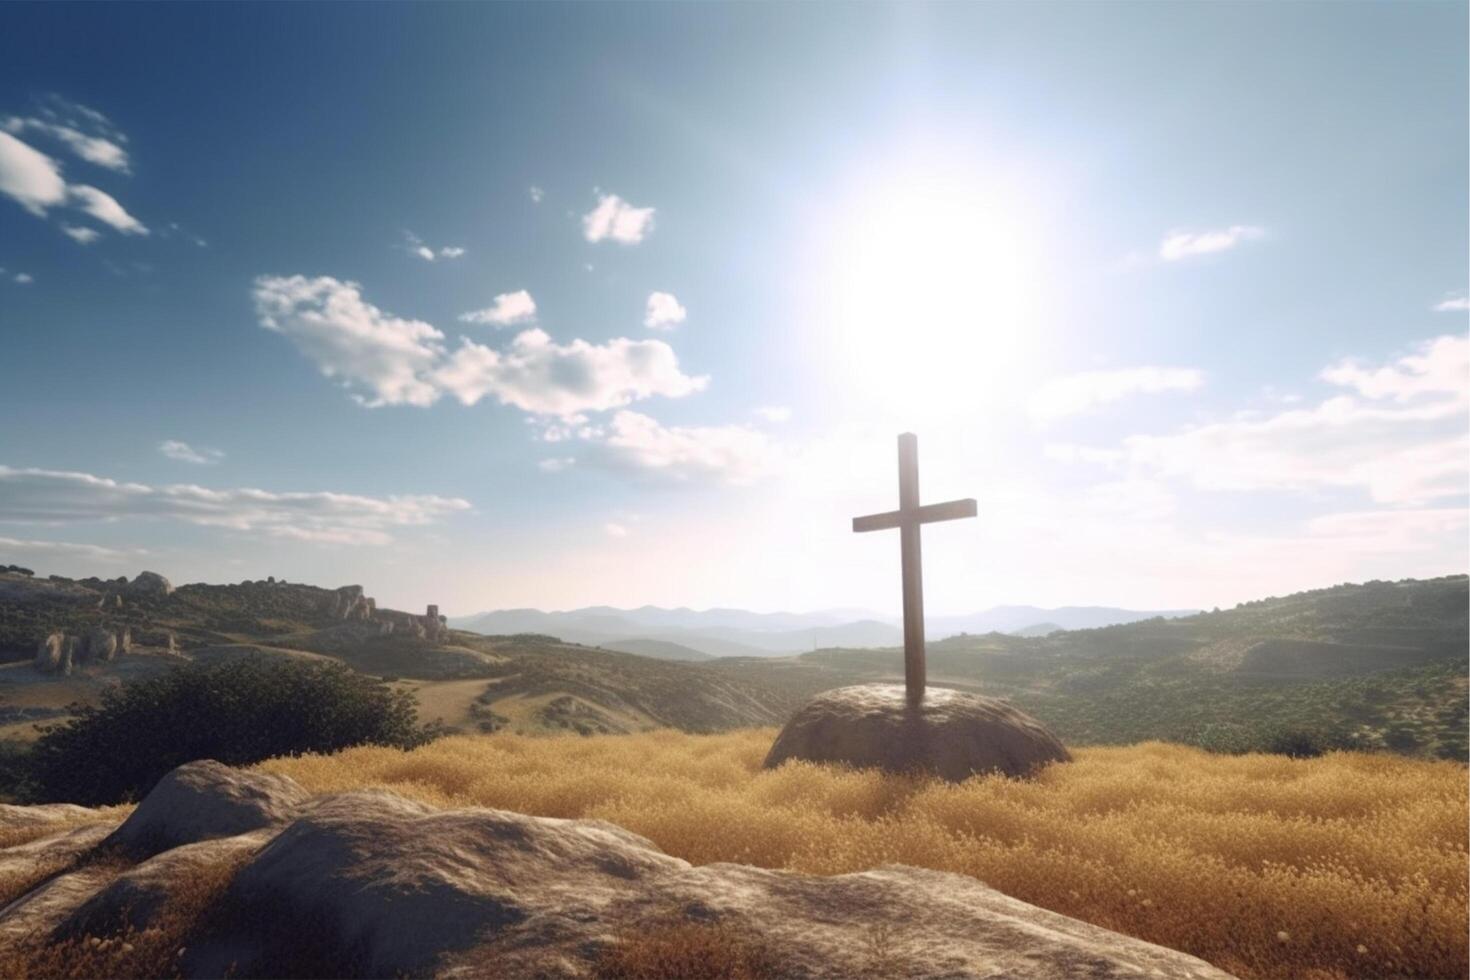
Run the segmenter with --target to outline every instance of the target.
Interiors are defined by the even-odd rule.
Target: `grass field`
[[[378,785],[435,805],[483,805],[541,815],[604,818],[651,838],[666,851],[695,863],[729,861],[833,875],[898,862],[968,874],[1025,901],[1196,955],[1245,978],[1460,977],[1467,972],[1467,778],[1464,764],[1344,752],[1305,761],[1265,755],[1223,756],[1163,743],[1077,750],[1075,762],[1051,767],[1030,783],[983,777],[957,785],[796,764],[769,773],[759,769],[775,731],[761,728],[703,737],[669,732],[591,738],[453,737],[408,752],[366,746],[333,755],[276,759],[260,767],[291,776],[318,793]]]

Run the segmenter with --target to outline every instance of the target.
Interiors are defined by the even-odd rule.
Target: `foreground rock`
[[[296,782],[281,776],[231,768],[207,759],[178,767],[163,778],[105,843],[135,858],[150,856],[171,848],[211,839],[240,835],[286,821],[309,798]]]
[[[763,763],[769,769],[792,759],[880,768],[890,772],[929,772],[951,781],[961,781],[975,774],[996,772],[1013,777],[1026,777],[1048,763],[1071,760],[1066,748],[1042,724],[1004,701],[949,689],[930,687],[917,710],[908,705],[902,685],[861,685],[833,690],[814,697],[786,724]]]
[[[1195,958],[1012,900],[969,877],[898,866],[828,878],[725,864],[694,867],[624,829],[598,821],[539,818],[489,809],[435,810],[380,790],[309,799],[287,779],[265,786],[217,764],[192,764],[175,772],[137,810],[157,820],[166,801],[215,813],[237,812],[242,796],[257,800],[246,823],[268,821],[236,836],[216,837],[196,822],[185,836],[207,835],[110,874],[85,865],[45,882],[0,911],[0,945],[23,935],[61,940],[157,925],[169,903],[224,867],[234,878],[217,899],[228,915],[202,916],[198,932],[179,936],[178,968],[187,976],[302,976],[589,977],[605,971],[607,956],[623,942],[694,923],[725,930],[763,966],[756,976],[803,977],[852,976],[1171,978],[1218,980],[1228,976]]]

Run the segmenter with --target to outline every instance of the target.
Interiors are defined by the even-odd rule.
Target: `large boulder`
[[[192,820],[191,811],[236,815],[175,837],[197,837],[120,871],[115,863],[79,861],[0,910],[0,943],[51,941],[152,929],[173,899],[188,900],[234,876],[217,899],[229,914],[205,915],[178,943],[177,969],[184,976],[496,976],[585,977],[620,973],[608,960],[626,942],[710,927],[718,931],[718,948],[739,947],[764,966],[754,974],[788,977],[886,976],[1041,980],[1052,977],[1229,979],[1198,959],[1019,902],[968,876],[897,866],[828,878],[724,863],[697,867],[663,853],[642,837],[601,821],[541,818],[488,809],[437,810],[384,791],[360,791],[301,803],[295,784],[243,787],[259,776],[204,762],[174,770],[166,794],[151,793],[138,812],[169,805],[176,820]],[[232,836],[207,839],[227,824],[255,828]],[[46,843],[76,853],[77,843],[52,837]],[[37,816],[37,820],[74,819],[69,810]]]
[[[149,571],[143,571],[128,584],[128,591],[133,594],[163,597],[169,595],[173,592],[174,588],[167,578],[160,574]]]
[[[134,858],[150,856],[170,848],[214,838],[239,835],[288,820],[309,797],[297,783],[284,776],[231,768],[210,759],[181,765],[161,779],[126,820],[105,842]]]
[[[957,783],[973,775],[993,772],[1015,777],[1028,776],[1046,764],[1071,759],[1063,744],[1036,720],[1001,700],[945,688],[928,688],[918,707],[909,705],[902,685],[862,685],[831,690],[812,699],[785,725],[764,762],[771,769],[791,759],[879,768],[894,773],[929,773]]]
[[[241,924],[231,933],[191,945],[180,963],[188,976],[216,975],[233,962],[242,975],[301,975],[319,967],[359,976],[489,976],[586,977],[605,973],[603,960],[619,937],[639,937],[668,927],[713,926],[757,947],[769,975],[787,977],[856,976],[1004,977],[1025,980],[1071,976],[1225,980],[1227,975],[1191,956],[1120,935],[1010,898],[969,877],[900,866],[829,878],[725,864],[696,867],[664,854],[642,837],[598,821],[539,818],[492,810],[437,811],[378,790],[347,794],[314,804],[253,857],[237,877],[227,899]],[[874,936],[889,937],[877,951]]]
[[[446,953],[488,945],[511,928],[549,929],[571,945],[588,939],[588,926],[665,874],[687,869],[687,863],[662,853],[647,840],[615,826],[597,821],[548,819],[486,809],[439,811],[383,791],[361,791],[330,798],[315,804],[264,848],[235,880],[232,898],[261,932],[257,962],[241,962],[246,971],[280,976],[291,964],[271,961],[270,936],[290,935],[297,923],[310,922],[316,940],[352,975],[367,976],[423,975]]]

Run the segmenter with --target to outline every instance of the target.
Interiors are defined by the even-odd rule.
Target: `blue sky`
[[[897,608],[897,542],[850,534],[847,518],[895,505],[894,434],[919,432],[925,498],[979,497],[981,518],[925,535],[928,606],[958,612],[1005,602],[1209,606],[1346,580],[1464,572],[1467,565],[1467,23],[1463,4],[1394,4],[88,6],[11,4],[0,8],[0,359],[0,556],[46,571],[114,576],[153,567],[178,580],[360,582],[385,603],[451,610],[598,603]]]

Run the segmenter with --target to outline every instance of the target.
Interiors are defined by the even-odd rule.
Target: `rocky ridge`
[[[168,949],[183,976],[292,975],[323,969],[342,976],[593,976],[606,972],[607,958],[625,943],[672,928],[714,928],[754,948],[771,976],[1122,977],[1227,978],[1226,974],[1193,957],[1024,904],[965,876],[897,866],[828,878],[728,864],[696,867],[664,853],[645,839],[603,821],[541,818],[490,809],[437,810],[375,789],[311,798],[289,779],[199,761],[176,769],[104,840],[109,824],[76,827],[77,808],[5,808],[0,827],[28,826],[44,835],[0,851],[0,871],[14,871],[64,852],[72,862],[0,908],[0,950],[12,956],[73,940],[94,951],[123,933],[142,946],[180,893],[221,867],[230,872],[212,915],[205,914]],[[94,853],[122,854],[110,864],[86,860]]]

